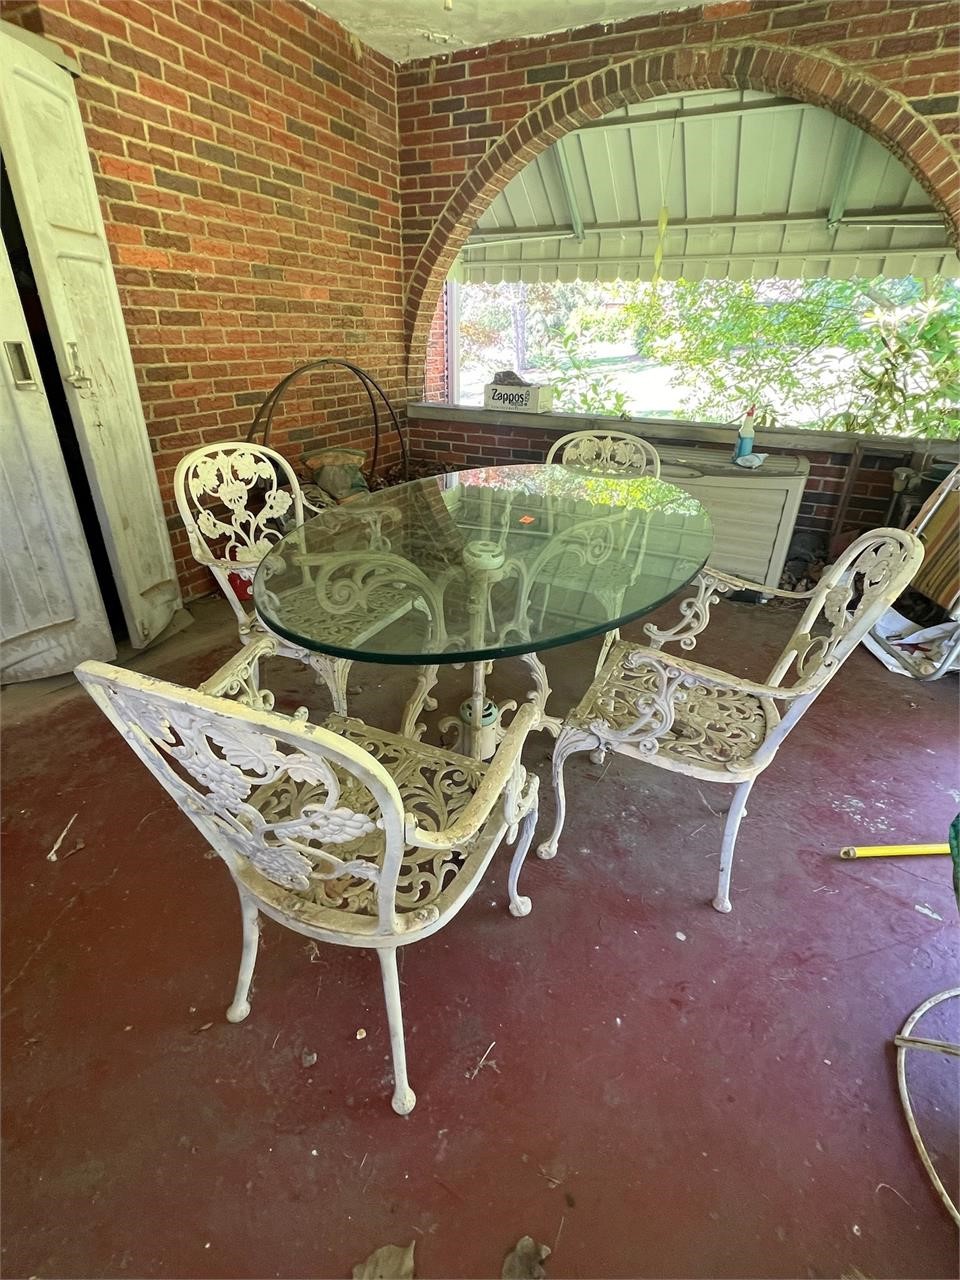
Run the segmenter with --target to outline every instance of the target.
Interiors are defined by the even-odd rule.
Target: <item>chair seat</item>
[[[714,780],[719,773],[727,782],[756,772],[754,760],[768,735],[779,723],[780,717],[775,702],[739,690],[695,683],[684,687],[682,700],[676,701],[673,725],[657,739],[656,753],[625,747],[623,753],[640,755],[652,764]],[[596,679],[568,719],[582,726],[607,725],[615,732],[636,722],[638,698],[657,693],[657,671],[649,665],[632,666],[637,657],[647,656],[662,669],[670,660],[661,652],[624,641],[615,645]],[[729,675],[716,670],[717,680],[730,681]]]
[[[371,638],[415,608],[416,598],[409,587],[384,586],[373,589],[362,605],[338,616],[322,612],[312,587],[308,586],[302,590],[284,595],[284,619],[305,635],[309,635],[315,629],[318,616],[323,615],[323,636],[326,644],[349,649]],[[267,630],[255,612],[249,615],[251,628]]]
[[[370,752],[388,771],[399,789],[405,813],[414,815],[420,827],[438,831],[454,823],[487,773],[487,765],[460,754],[417,742],[354,719],[332,714],[322,726]],[[490,844],[489,833],[484,829],[456,850],[423,849],[407,843],[396,891],[396,912],[412,929],[432,923],[459,897],[467,893],[483,869]],[[321,858],[314,857],[316,869],[306,890],[286,889],[265,878],[249,864],[239,867],[238,877],[263,900],[284,913],[319,928],[336,926],[342,936],[345,911],[355,918],[357,933],[371,933],[377,922],[377,902],[374,881],[359,875],[324,876]],[[323,803],[327,788],[314,782],[295,782],[286,777],[281,783],[265,786],[249,796],[249,802],[270,825],[299,817],[306,805]],[[359,861],[380,867],[385,844],[382,830],[375,828],[349,841],[328,846],[331,854],[345,862]],[[333,766],[341,788],[338,806],[364,816],[380,812],[372,794],[354,775]],[[492,821],[497,821],[500,811],[495,809]]]

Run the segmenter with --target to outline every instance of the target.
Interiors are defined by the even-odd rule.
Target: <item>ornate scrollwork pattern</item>
[[[684,698],[682,673],[666,663],[622,644],[614,653],[614,660],[605,667],[603,676],[594,683],[586,697],[567,721],[589,731],[596,737],[599,749],[604,751],[628,744],[645,754],[655,754],[674,723],[678,705]]]
[[[858,540],[826,573],[812,594],[808,608],[791,638],[777,671],[778,681],[793,667],[796,682],[822,684],[846,657],[881,605],[894,600],[912,574],[911,566],[919,562],[917,550],[899,531],[877,531]]]
[[[211,552],[214,545],[218,548],[217,558],[233,562],[257,563],[284,534],[286,521],[293,513],[294,499],[289,492],[279,487],[276,469],[271,459],[256,448],[237,446],[195,457],[184,478],[184,489],[191,503],[196,526]]]
[[[694,675],[680,670],[654,651],[632,648],[627,642],[617,645],[603,671],[567,722],[593,734],[602,750],[614,750],[626,746],[645,755],[664,754],[680,759],[705,760],[720,766],[738,763],[753,755],[764,742],[769,722],[760,699],[745,692],[702,682]]]
[[[402,740],[399,736],[381,732],[357,720],[332,717],[327,725],[371,753],[384,765],[400,789],[406,813],[413,815],[423,830],[438,831],[451,826],[472,796],[487,770],[484,765],[436,748]],[[396,902],[399,913],[420,910],[432,904],[461,868],[472,850],[472,840],[459,849],[432,850],[406,844],[397,884]],[[368,916],[377,914],[372,894],[361,885],[342,879],[314,885],[312,897],[320,905],[339,906]],[[382,857],[382,835],[378,832],[363,843],[363,857]]]
[[[420,740],[427,729],[425,723],[418,719],[423,710],[430,711],[437,709],[437,700],[430,695],[438,680],[438,666],[434,664],[419,668],[417,681],[403,712],[400,729],[401,735],[412,740]]]
[[[247,859],[266,878],[290,890],[308,890],[315,879],[346,874],[346,864],[325,846],[349,844],[377,829],[370,803],[356,808],[344,794],[344,779],[322,755],[310,754],[243,722],[189,705],[156,700],[147,692],[108,686],[107,693],[118,714],[131,726],[133,739],[145,734],[159,758],[165,781],[190,812],[202,816],[219,837],[218,844]],[[278,805],[275,798],[292,789],[309,796],[295,813]],[[350,873],[359,874],[351,858]]]
[[[566,465],[592,470],[628,470],[637,474],[648,473],[658,477],[660,471],[659,456],[653,446],[639,437],[624,433],[607,433],[579,432],[564,440],[558,441],[548,455],[548,461],[559,461]]]
[[[295,595],[284,592],[283,617],[289,622],[291,604],[302,597],[302,607],[324,618],[324,639],[330,642],[329,620],[340,618],[347,624],[353,643],[375,634],[391,621],[414,609],[426,614],[432,643],[441,646],[445,643],[444,630],[443,582],[437,585],[405,558],[387,553],[345,552],[303,559],[307,585]]]
[[[262,636],[253,640],[200,687],[200,692],[231,699],[243,705],[256,709],[268,711],[273,709],[275,700],[272,691],[260,689],[259,664],[263,658],[276,655],[280,647],[274,638]]]
[[[244,860],[269,880],[310,904],[376,920],[379,906],[378,890],[385,851],[383,814],[360,766],[348,766],[323,754],[320,745],[290,742],[255,725],[194,705],[158,699],[152,691],[107,685],[105,692],[139,754],[148,759],[181,804],[209,832],[220,855]],[[487,771],[485,765],[372,728],[356,720],[333,715],[325,726],[368,752],[383,764],[400,790],[404,810],[422,830],[439,832],[451,826],[473,795]],[[402,857],[396,892],[396,909],[400,915],[430,907],[469,858],[480,835],[457,848],[425,849],[407,843]]]
[[[732,582],[703,569],[694,580],[697,588],[696,594],[682,601],[678,608],[682,619],[671,628],[662,629],[651,623],[644,624],[643,630],[647,636],[650,647],[658,649],[668,643],[679,642],[681,648],[690,652],[696,645],[696,637],[708,626],[712,606],[718,603],[721,596],[732,589]]]

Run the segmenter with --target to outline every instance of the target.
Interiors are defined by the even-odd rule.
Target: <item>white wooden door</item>
[[[0,253],[0,574],[0,681],[7,683],[64,673],[89,657],[108,661],[117,655],[79,516],[6,251]]]
[[[25,44],[0,31],[0,141],[31,262],[132,644],[141,647],[160,634],[181,602],[172,553],[80,114],[70,74]]]

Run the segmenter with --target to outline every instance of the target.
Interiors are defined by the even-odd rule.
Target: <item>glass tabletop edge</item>
[[[626,613],[618,618],[549,638],[541,638],[535,643],[514,643],[487,649],[439,653],[409,654],[388,654],[306,642],[302,636],[274,622],[269,622],[255,609],[256,616],[267,631],[311,653],[356,662],[394,666],[416,667],[438,665],[452,665],[491,661],[543,652],[606,634],[648,615],[673,599],[689,586],[709,561],[709,551],[686,581],[642,609]]]

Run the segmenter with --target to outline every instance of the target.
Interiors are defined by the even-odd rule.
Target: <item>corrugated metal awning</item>
[[[960,261],[949,245],[943,220],[902,164],[876,141],[825,109],[754,91],[724,91],[661,98],[626,107],[559,140],[516,176],[482,215],[461,256],[462,278],[467,281],[652,279],[661,207],[668,207],[669,219],[663,241],[663,278],[850,277],[960,275]]]

